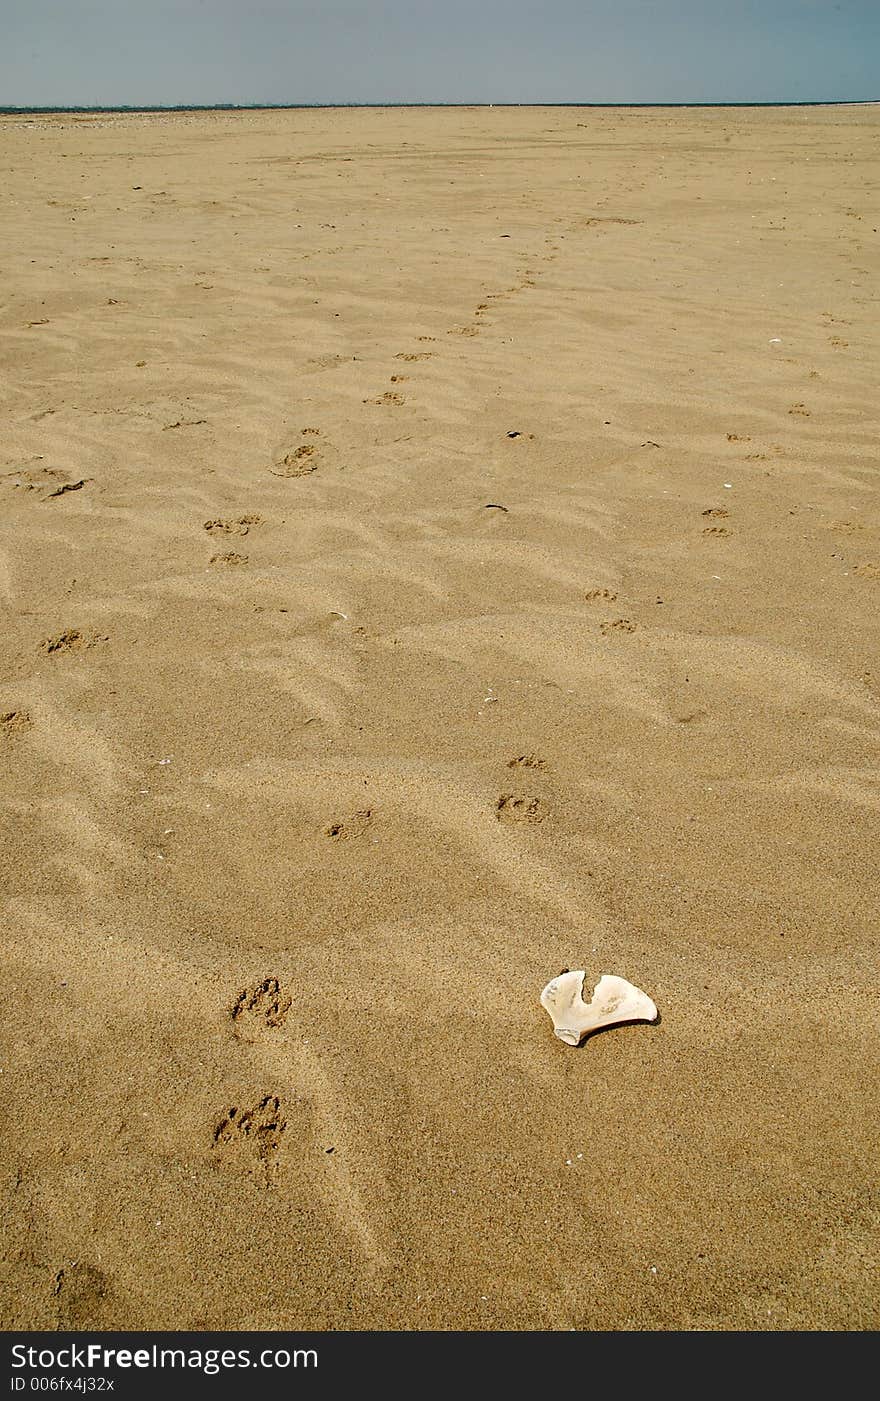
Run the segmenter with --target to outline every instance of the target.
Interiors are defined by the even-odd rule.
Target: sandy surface
[[[3,386],[0,449],[0,685],[5,976],[2,1157],[5,1327],[861,1330],[877,1326],[877,864],[880,853],[880,506],[878,500],[877,166],[878,108],[755,111],[425,110],[5,119],[0,124]],[[661,1023],[613,1028],[573,1051],[554,1038],[539,990],[565,966],[626,976],[655,998]]]

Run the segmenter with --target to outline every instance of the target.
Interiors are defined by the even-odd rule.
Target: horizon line
[[[592,102],[578,101],[492,102],[460,101],[311,102],[290,103],[246,102],[109,104],[78,104],[0,105],[0,115],[38,115],[87,113],[104,114],[123,113],[127,114],[173,112],[330,110],[339,109],[365,110],[447,108],[456,109],[535,108],[614,109],[650,108],[675,109],[711,108],[716,109],[732,108],[857,106],[878,105],[880,98],[856,99],[780,99],[753,101],[620,101]]]

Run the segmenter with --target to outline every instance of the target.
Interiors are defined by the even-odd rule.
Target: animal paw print
[[[803,416],[810,416],[810,412],[803,403],[797,403],[792,405],[788,411],[790,415]]]
[[[752,440],[749,435],[741,435],[734,433],[727,433],[726,437],[728,442],[748,442]]]
[[[257,514],[252,514],[233,519],[217,519],[206,521],[203,528],[210,534],[214,535],[218,534],[223,535],[235,534],[243,536],[247,535],[250,527],[260,524],[263,519]]]
[[[292,1005],[292,998],[275,977],[267,977],[261,982],[244,990],[236,1001],[231,1013],[236,1033],[242,1039],[251,1041],[264,1034],[283,1027]]]
[[[308,441],[286,451],[269,469],[272,474],[284,478],[296,478],[305,476],[316,470],[320,460],[317,444]],[[301,429],[301,438],[323,438],[322,429],[308,426]],[[325,441],[324,446],[328,445]]]
[[[395,358],[411,363],[426,360],[433,357],[434,352],[423,351],[421,352],[401,352],[396,354]]]
[[[702,511],[702,516],[712,519],[723,519],[729,517],[729,511],[724,508],[708,508]]]
[[[277,1173],[277,1157],[287,1125],[278,1095],[267,1095],[247,1111],[233,1105],[214,1127],[213,1143],[228,1159],[256,1170],[268,1186],[272,1184]]]
[[[325,835],[335,840],[342,840],[350,838],[359,838],[365,834],[373,818],[373,810],[368,808],[356,812],[343,820],[335,821],[328,825],[324,830]]]
[[[546,769],[546,761],[533,752],[525,755],[515,756],[508,761],[507,768],[525,768],[535,770],[542,770]]]
[[[297,478],[305,476],[315,471],[318,465],[315,455],[317,450],[313,444],[302,444],[293,450],[287,453],[269,469],[272,474],[284,478]]]
[[[247,563],[249,557],[232,551],[218,553],[212,555],[209,561],[211,565],[218,566],[239,566]]]
[[[829,342],[833,348],[848,348],[848,341],[839,336],[832,336],[829,340]]]
[[[731,536],[732,532],[728,527],[715,525],[716,526],[708,526],[703,529],[702,534],[707,537],[720,538],[725,538]]]
[[[402,405],[405,401],[403,395],[395,391],[387,391],[382,394],[372,399],[365,399],[361,402],[365,404],[373,404],[383,406],[397,406]]]
[[[617,593],[607,588],[594,588],[584,593],[585,600],[589,602],[599,601],[612,602],[617,600]]]
[[[44,654],[49,655],[81,651],[93,646],[97,641],[107,641],[108,637],[101,635],[88,635],[77,629],[69,629],[60,634],[43,640],[40,645],[40,649]]]
[[[611,635],[617,633],[626,634],[630,634],[634,632],[636,627],[635,623],[626,618],[618,618],[613,620],[603,622],[600,626],[601,633],[605,636]]]
[[[33,724],[29,711],[24,710],[14,710],[0,714],[0,735],[12,737],[23,733],[31,728]]]
[[[547,815],[546,805],[539,797],[510,794],[502,794],[495,803],[495,811],[497,819],[505,824],[520,823],[534,825],[541,823]]]

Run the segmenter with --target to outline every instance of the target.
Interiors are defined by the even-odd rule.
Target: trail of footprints
[[[486,314],[492,310],[492,303],[500,303],[528,288],[535,287],[543,270],[530,265],[537,262],[552,263],[561,251],[555,233],[545,236],[545,251],[541,253],[523,254],[524,262],[518,271],[519,281],[499,292],[487,292],[474,309],[472,322],[447,328],[446,334],[467,338],[478,337],[486,323]],[[328,442],[316,443],[308,441],[295,444],[281,451],[268,469],[271,474],[284,479],[300,479],[309,476],[321,466],[324,456],[322,450],[331,446]],[[385,389],[362,399],[364,405],[395,409],[402,407],[407,401],[399,389]],[[432,350],[397,351],[394,358],[410,364],[426,361],[434,357],[436,352]],[[642,221],[609,216],[590,218],[577,226],[586,228],[608,224],[636,224]],[[329,356],[309,363],[318,368],[332,368],[344,362],[347,357]],[[227,554],[213,557],[211,564],[244,563],[246,559]],[[300,431],[303,437],[322,437],[321,429],[305,428]],[[390,384],[395,385],[405,383],[409,376],[390,374]],[[419,335],[418,342],[436,342],[436,336]],[[510,238],[505,232],[500,238]]]
[[[446,334],[469,338],[478,337],[485,324],[485,315],[492,309],[491,302],[501,302],[527,288],[536,286],[542,271],[529,266],[523,266],[519,271],[520,281],[500,292],[486,293],[473,312],[473,321],[446,329]],[[278,456],[268,470],[275,476],[292,479],[305,477],[317,470],[322,461],[319,445],[309,442],[290,447]],[[364,405],[392,408],[402,407],[407,401],[399,389],[386,389],[362,399]],[[526,262],[553,262],[560,250],[552,234],[545,238],[546,251],[542,254],[526,255]],[[410,364],[426,361],[434,357],[437,352],[430,350],[399,351],[394,358]],[[587,220],[587,225],[609,222],[634,223],[639,221],[618,219],[600,220]],[[392,373],[390,383],[394,385],[406,382],[407,376]],[[321,436],[321,429],[306,428],[301,431],[303,435]],[[342,362],[345,357],[330,357],[326,364],[334,366]],[[421,342],[436,342],[436,337],[422,334],[417,339]]]
[[[267,1093],[251,1104],[231,1104],[213,1125],[212,1144],[220,1162],[249,1171],[260,1184],[270,1188],[276,1183],[279,1165],[278,1160],[287,1126],[286,1112],[279,1094]],[[267,975],[263,980],[244,989],[235,1000],[230,1012],[235,1037],[246,1043],[255,1043],[283,1029],[292,1006],[293,998],[276,977]]]
[[[280,1093],[269,1091],[251,1101],[250,1095],[227,1106],[214,1121],[211,1132],[211,1146],[217,1162],[227,1168],[247,1172],[264,1189],[277,1185],[282,1149],[288,1129],[288,1109]],[[283,1033],[293,1007],[293,994],[277,976],[269,975],[241,990],[228,1010],[235,1038],[245,1044],[260,1045]],[[495,803],[495,815],[501,823],[539,824],[548,814],[547,802],[539,796],[509,792],[501,794]],[[335,841],[364,836],[373,821],[374,809],[361,809],[324,827],[324,835]],[[508,769],[537,775],[547,770],[546,761],[534,752],[512,756],[507,762]],[[321,1145],[324,1155],[335,1154],[335,1145]],[[0,724],[15,723],[11,715],[0,718]]]
[[[279,1093],[270,1090],[251,1102],[250,1096],[228,1106],[215,1121],[211,1133],[211,1146],[218,1164],[231,1170],[244,1171],[262,1188],[274,1188],[279,1177],[281,1153],[289,1127],[290,1108]],[[283,1033],[293,1006],[293,995],[277,976],[269,975],[243,989],[228,1010],[235,1039],[246,1044],[267,1046]],[[325,1156],[335,1154],[337,1145],[322,1143],[317,1136],[321,1128],[317,1122],[312,1127],[312,1138]],[[306,1070],[320,1073],[306,1056]],[[367,1245],[372,1245],[369,1229],[363,1232]],[[326,1123],[324,1129],[335,1133],[333,1123]],[[348,1175],[343,1167],[343,1186]],[[302,1109],[297,1096],[295,1108]]]
[[[204,522],[203,529],[212,537],[247,536],[251,529],[263,523],[262,517],[256,513],[249,513],[233,519],[216,518]],[[222,550],[210,556],[209,565],[216,567],[232,567],[248,564],[249,556],[233,550]]]

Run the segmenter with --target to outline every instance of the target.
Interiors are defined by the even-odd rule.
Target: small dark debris
[[[49,493],[46,499],[58,497],[66,493],[76,491],[82,488],[85,484],[85,479],[81,479],[76,482],[63,484],[55,490]]]
[[[509,439],[515,439],[523,434],[518,430],[509,430],[506,435]]]

